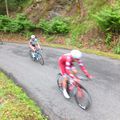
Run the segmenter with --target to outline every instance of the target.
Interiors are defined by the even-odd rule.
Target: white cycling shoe
[[[63,94],[65,98],[69,99],[70,97],[66,90],[67,89],[63,89]]]

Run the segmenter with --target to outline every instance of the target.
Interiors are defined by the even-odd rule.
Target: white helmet
[[[72,50],[71,53],[72,57],[76,59],[80,59],[82,57],[82,53],[78,50]]]
[[[31,39],[34,39],[35,37],[35,35],[31,35]]]

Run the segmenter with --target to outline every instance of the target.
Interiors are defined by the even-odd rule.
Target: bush
[[[16,21],[11,21],[8,25],[9,32],[16,33],[16,32],[20,32],[21,31],[23,27]]]
[[[25,31],[32,31],[37,27],[29,20],[28,20],[26,15],[22,14],[18,14],[15,21],[20,25],[22,29],[20,30]]]
[[[40,21],[38,25],[38,29],[39,27],[43,32],[48,33],[53,33],[52,27],[49,21],[43,19],[41,20]]]
[[[10,14],[12,11],[19,11],[24,7],[28,6],[33,0],[7,0],[9,10]],[[5,15],[6,13],[6,11],[5,0],[0,0],[0,14]]]
[[[11,19],[9,17],[0,15],[0,31],[2,31],[6,32],[10,30],[9,28],[9,24],[11,21]]]
[[[51,20],[49,21],[43,19],[41,20],[40,21],[38,25],[38,29],[39,28],[45,32],[45,33],[52,34],[50,33],[55,34],[67,34],[68,33],[70,29],[69,28],[69,23],[61,18],[60,17],[56,17]]]
[[[29,21],[25,15],[16,15],[18,16],[14,19],[6,16],[2,16],[1,14],[0,19],[0,31],[9,32],[15,33],[16,32],[23,32],[32,31],[36,28],[34,24],[30,21]]]
[[[116,54],[120,54],[120,44],[119,42],[115,48],[114,47],[114,51]]]
[[[56,33],[60,33],[65,34],[69,32],[69,26],[68,28],[69,24],[69,23],[63,19],[59,17],[55,17],[57,18],[52,19],[51,24],[52,22],[52,30]]]
[[[102,30],[106,32],[110,32],[115,33],[116,32],[120,32],[120,13],[119,15],[120,11],[120,8],[116,8],[118,7],[114,8],[106,8],[102,10],[98,13],[95,15],[94,16],[98,24],[101,28]]]
[[[105,42],[109,47],[111,40],[112,42],[112,34],[111,33],[107,33],[106,36]]]

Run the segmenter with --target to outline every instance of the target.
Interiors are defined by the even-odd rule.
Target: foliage
[[[13,81],[8,78],[2,73],[0,71],[0,119],[3,120],[17,120],[15,119],[22,120],[47,120],[47,118],[46,118],[42,115],[40,110],[32,100],[24,93],[22,89],[14,84]]]
[[[78,45],[78,43],[77,43],[80,35],[83,35],[88,32],[93,24],[91,21],[85,21],[80,24],[72,24],[71,27],[71,45]],[[81,43],[79,43],[80,45],[78,46],[81,46]],[[79,40],[79,42],[80,42],[80,41]]]
[[[60,33],[65,34],[69,32],[69,23],[65,20],[59,17],[54,17],[56,18],[53,18],[51,22],[52,24],[52,28],[55,33]]]
[[[72,46],[76,45],[80,32],[79,30],[80,30],[78,27],[72,31],[71,38],[71,39],[70,43],[71,41],[70,45],[74,45]]]
[[[31,21],[29,21],[25,15],[23,15],[19,14],[21,15],[16,15],[18,16],[14,19],[6,16],[0,15],[0,31],[9,32],[15,33],[18,32],[24,32],[31,31],[35,29],[35,25],[33,25]]]
[[[31,0],[7,0],[8,6],[9,11],[17,11],[15,10],[20,9],[23,7],[21,6],[25,6],[23,5],[27,3]],[[0,0],[0,14],[4,15],[6,13],[5,6],[5,0]]]
[[[105,42],[109,47],[111,40],[112,42],[112,34],[111,33],[107,33],[106,36]]]
[[[32,34],[33,35],[35,33],[28,31],[23,33],[25,37],[27,37],[28,40]]]
[[[111,7],[107,8],[105,8],[99,12],[95,15],[94,16],[98,24],[101,28],[102,30],[106,32],[110,32],[115,33],[116,32],[120,32],[120,13],[119,15],[120,11],[120,8],[116,7],[113,8]]]
[[[114,51],[116,54],[120,54],[120,43],[118,43],[117,46],[114,47]]]
[[[52,27],[49,21],[45,20],[46,19],[41,19],[38,25],[38,29],[39,27],[43,32],[48,33],[53,33]]]
[[[49,21],[43,19],[41,20],[40,21],[38,25],[38,29],[39,28],[45,32],[45,33],[50,34],[67,34],[69,31],[69,23],[65,20],[59,17],[56,17],[51,20]]]

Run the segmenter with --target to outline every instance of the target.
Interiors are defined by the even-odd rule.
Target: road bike
[[[70,97],[74,96],[75,100],[79,107],[83,109],[83,110],[87,110],[90,106],[92,101],[91,98],[90,94],[89,93],[86,88],[77,81],[76,81],[69,77],[68,81],[67,82],[67,91],[70,96]],[[63,79],[63,77],[61,73],[59,73],[57,77],[57,83],[58,87],[61,92],[63,91],[62,83]],[[86,77],[78,76],[78,79],[83,80],[88,80]]]
[[[44,60],[42,54],[42,50],[40,49],[36,49],[34,53],[33,51],[31,49],[30,51],[30,55],[33,61],[39,62],[41,65],[44,65]],[[33,55],[33,53],[34,54],[34,58]]]

